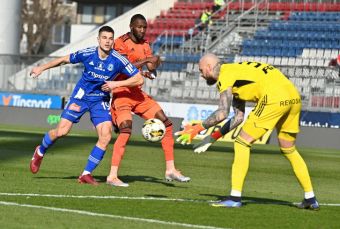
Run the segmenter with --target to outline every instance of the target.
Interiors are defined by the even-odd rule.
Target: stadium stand
[[[259,62],[267,62],[280,67],[285,74],[296,84],[300,91],[306,106],[310,109],[334,109],[339,108],[339,76],[337,70],[328,67],[330,60],[339,54],[340,46],[340,28],[338,24],[340,17],[340,12],[290,12],[289,16],[284,20],[272,21],[267,29],[260,29],[255,32],[253,39],[247,39],[243,41],[241,55],[235,57],[235,62],[252,59]],[[328,9],[326,4],[322,9]]]
[[[148,17],[148,38],[152,43],[154,50],[165,59],[159,70],[158,79],[152,81],[146,80],[143,89],[159,101],[215,104],[219,96],[214,87],[209,87],[197,79],[199,73],[197,62],[202,54],[206,52],[212,52],[220,56],[227,62],[254,61],[270,63],[279,68],[295,83],[301,92],[305,110],[339,111],[340,85],[338,68],[328,66],[329,61],[340,53],[340,2],[331,0],[327,1],[268,1],[242,1],[230,0],[218,11],[212,16],[213,22],[207,29],[202,31],[198,30],[197,20],[204,9],[213,5],[213,1],[183,0],[174,2],[171,6],[158,11],[153,17]],[[17,82],[26,82],[22,88],[14,86],[14,90],[34,88],[38,91],[55,91],[66,96],[76,80],[79,68],[76,66],[71,68],[61,68],[60,72],[47,72],[45,77],[46,81],[42,80],[35,84],[25,78],[14,77],[10,84],[15,86]],[[87,47],[88,43],[84,42],[73,46],[65,47],[63,51],[71,51],[81,46]],[[122,15],[119,20],[128,19],[130,15]],[[62,50],[53,55],[63,55]],[[64,84],[57,81],[62,76]],[[110,22],[114,27],[118,20]],[[140,12],[139,8],[132,12]],[[142,11],[148,11],[144,7]],[[148,4],[151,9],[152,4]]]

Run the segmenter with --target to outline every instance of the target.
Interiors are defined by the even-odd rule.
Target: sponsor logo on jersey
[[[104,67],[104,63],[100,61],[99,63],[98,61],[97,67],[95,67],[96,70],[105,71]]]
[[[114,65],[113,64],[109,64],[107,68],[110,72],[111,71],[114,69]]]
[[[100,79],[105,79],[106,80],[110,78],[110,76],[107,76],[95,73],[96,72],[88,71],[88,75],[89,73],[92,77]]]
[[[73,111],[80,112],[81,108],[82,107],[76,104],[77,103],[73,103],[69,105],[68,109]]]
[[[101,96],[105,96],[105,94],[101,92],[99,93],[90,93],[85,95],[90,96],[96,96],[100,97]]]
[[[94,66],[94,62],[92,60],[89,64],[89,65]]]
[[[77,118],[79,117],[67,111],[66,114],[72,117]]]
[[[301,99],[300,98],[297,98],[293,99],[280,101],[280,107],[283,106],[287,106],[295,104],[297,104],[301,103]]]

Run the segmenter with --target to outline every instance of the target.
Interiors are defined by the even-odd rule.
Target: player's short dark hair
[[[114,34],[114,31],[112,27],[108,26],[103,26],[99,29],[99,33],[97,34],[101,34],[103,32],[109,32]]]
[[[142,20],[146,21],[146,18],[141,14],[136,14],[132,16],[130,22],[130,24],[132,24],[137,20],[139,19]]]

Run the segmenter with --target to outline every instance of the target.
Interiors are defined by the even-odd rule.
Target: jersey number
[[[104,110],[109,110],[110,106],[108,102],[102,102],[101,104]]]
[[[254,66],[255,68],[259,68],[264,64],[257,62],[241,62],[238,64],[246,64],[248,65],[255,64]],[[274,68],[273,66],[269,65],[264,67],[263,66],[262,70],[266,75],[268,72],[268,70],[273,70]]]

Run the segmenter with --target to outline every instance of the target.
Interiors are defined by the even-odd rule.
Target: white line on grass
[[[42,197],[63,198],[69,198],[90,199],[118,199],[139,200],[152,200],[163,201],[192,202],[213,202],[215,201],[203,200],[181,199],[168,198],[150,197],[139,197],[119,196],[86,196],[70,195],[66,195],[46,194],[40,194],[26,193],[28,194],[22,193],[0,193],[0,196],[17,196],[38,197]]]
[[[47,194],[23,193],[0,193],[0,196],[16,196],[37,197],[42,197],[61,198],[65,198],[86,199],[117,199],[138,200],[149,200],[164,201],[185,202],[210,203],[216,202],[216,200],[204,200],[182,199],[169,198],[149,197],[140,197],[118,196],[92,196],[70,195]],[[289,205],[295,205],[299,203],[280,202],[278,201],[269,202],[265,201],[266,202],[247,200],[246,199],[245,203],[264,204],[268,204]],[[340,207],[340,203],[319,203],[319,205],[324,206],[329,206]]]
[[[173,222],[157,220],[153,219],[142,218],[123,216],[118,215],[114,215],[99,213],[91,212],[87,211],[70,209],[62,208],[49,207],[36,205],[22,204],[11,202],[0,201],[0,205],[11,206],[25,207],[30,208],[34,208],[48,210],[60,212],[65,212],[74,213],[82,215],[96,216],[103,217],[119,219],[128,220],[138,221],[143,222],[159,224],[166,225],[178,226],[190,228],[195,228],[214,229],[228,229],[226,228],[222,228],[210,226],[198,225],[182,223]]]
[[[37,130],[31,130],[19,129],[15,129],[17,128],[10,130],[12,129],[0,128],[0,131],[13,132],[18,133],[16,132],[27,133],[39,134],[43,134],[47,131],[44,132],[42,129],[41,131]],[[90,136],[92,135],[88,135],[79,133],[69,133],[68,136]],[[94,134],[93,136],[95,136]]]

